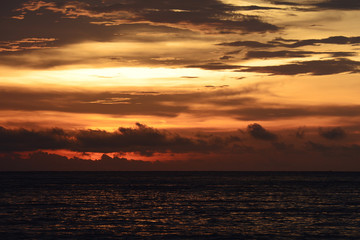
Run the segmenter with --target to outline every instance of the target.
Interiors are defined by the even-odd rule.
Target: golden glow
[[[206,93],[219,90],[238,91],[239,95],[235,97],[225,95],[220,98],[213,97],[213,101],[230,101],[229,105],[220,105],[196,99],[183,103],[161,101],[161,106],[185,106],[187,111],[167,115],[125,114],[104,114],[61,112],[44,109],[33,111],[4,109],[0,111],[2,117],[2,124],[15,125],[28,118],[30,123],[40,122],[45,126],[64,126],[72,128],[92,128],[113,129],[120,125],[129,126],[136,122],[142,122],[155,127],[164,128],[226,128],[233,129],[249,123],[229,113],[236,108],[236,99],[250,98],[254,101],[244,105],[240,99],[238,105],[243,108],[267,106],[295,106],[308,107],[329,105],[342,106],[359,104],[359,74],[350,74],[346,72],[321,76],[306,74],[273,75],[259,72],[246,72],[246,67],[267,67],[284,65],[299,62],[334,59],[329,52],[340,52],[357,53],[360,47],[355,44],[314,44],[286,50],[311,52],[304,57],[268,58],[246,59],[247,51],[266,51],[271,52],[285,50],[280,47],[269,47],[225,46],[219,43],[238,41],[250,41],[264,43],[279,38],[297,40],[327,38],[331,36],[351,37],[360,35],[360,28],[354,28],[360,17],[360,11],[331,10],[317,11],[300,11],[287,5],[275,5],[281,9],[240,11],[241,14],[252,14],[265,23],[273,24],[281,28],[277,31],[249,32],[243,35],[230,31],[225,34],[208,34],[194,30],[194,22],[173,24],[153,22],[150,27],[137,21],[132,28],[122,26],[106,39],[97,41],[92,38],[86,39],[48,48],[47,43],[56,44],[60,38],[40,36],[23,37],[13,42],[4,42],[21,49],[21,44],[31,44],[23,49],[40,48],[35,51],[27,51],[4,55],[0,64],[0,85],[2,89],[15,88],[35,92],[56,91],[60,93],[75,92],[84,93],[128,93],[155,92],[159,94],[186,93]],[[259,118],[252,121],[265,122],[268,126],[296,125],[296,121],[304,121],[308,124],[331,124],[337,118],[330,116],[319,117],[300,117],[286,119],[266,120]],[[73,5],[72,13],[68,13],[62,9],[55,9],[55,4],[48,3],[49,10],[76,20],[78,16],[97,17],[114,17],[118,12],[96,14]],[[274,3],[260,0],[224,0],[223,3],[241,6],[251,6],[274,7]],[[107,105],[109,100],[104,97],[99,99],[90,99],[88,103]],[[110,100],[117,99],[116,104],[128,103],[128,98],[110,96]],[[27,10],[36,11],[40,10],[35,1]],[[345,56],[349,60],[360,61],[360,55]],[[97,26],[104,27],[99,19],[92,19],[88,24],[93,24],[97,20]],[[179,8],[172,8],[172,13],[189,12]],[[27,21],[26,15],[17,16],[18,20]],[[117,23],[115,19],[101,19],[105,22]],[[209,29],[214,29],[215,24],[210,24]],[[176,29],[164,27],[173,25]],[[36,43],[41,45],[31,46]]]

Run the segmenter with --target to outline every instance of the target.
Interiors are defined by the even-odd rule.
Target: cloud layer
[[[224,86],[217,88],[211,85],[207,85],[203,88],[210,88],[215,90],[208,90],[193,92],[179,92],[169,93],[151,92],[153,93],[135,92],[120,93],[112,92],[87,92],[83,91],[75,92],[41,91],[26,91],[26,89],[16,88],[11,88],[0,90],[0,100],[2,103],[0,110],[5,111],[11,110],[24,111],[45,111],[67,113],[102,114],[113,116],[155,116],[173,118],[185,113],[193,116],[214,117],[221,116],[235,119],[251,121],[288,119],[302,117],[309,117],[314,116],[323,117],[360,118],[360,105],[316,105],[310,106],[295,104],[276,103],[262,101],[258,95],[271,94],[259,85],[251,85],[242,89],[232,90],[224,88]],[[336,67],[333,69],[324,68],[323,71],[337,71]],[[287,74],[294,73],[292,67]]]

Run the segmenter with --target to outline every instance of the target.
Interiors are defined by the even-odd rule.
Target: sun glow
[[[166,68],[162,67],[158,68],[148,67],[115,67],[110,68],[83,68],[56,70],[49,70],[35,71],[22,69],[15,72],[13,69],[4,69],[4,76],[0,79],[0,84],[11,86],[32,86],[36,85],[48,88],[61,86],[66,87],[111,87],[171,87],[185,85],[196,85],[200,86],[212,84],[219,85],[218,80],[222,81],[229,80],[240,74],[239,73],[203,70],[199,68]],[[201,81],[196,81],[196,79],[201,79]],[[233,82],[239,83],[237,80]]]

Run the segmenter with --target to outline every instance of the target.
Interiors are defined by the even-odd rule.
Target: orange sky
[[[266,165],[270,169],[328,170],[326,164],[302,163],[302,159],[343,159],[343,165],[330,162],[333,169],[360,169],[360,164],[353,162],[360,154],[360,100],[359,96],[360,84],[360,29],[356,27],[360,19],[360,6],[357,0],[274,1],[266,0],[247,1],[223,0],[174,1],[116,0],[57,1],[49,0],[15,0],[1,3],[0,74],[0,138],[2,154],[44,151],[68,156],[91,156],[97,160],[103,153],[130,159],[188,161],[184,166],[202,168],[199,159],[211,159],[214,171],[220,166],[221,158],[227,158],[226,166],[240,170],[261,168]],[[133,135],[126,136],[118,127],[129,130]],[[159,140],[151,138],[152,131],[162,136]],[[92,140],[100,146],[113,145],[110,150],[95,146]],[[12,164],[6,162],[1,165],[5,169]],[[295,159],[293,164],[287,163],[288,158]],[[62,130],[62,134],[54,133],[53,129]],[[241,159],[241,163],[236,162],[230,159]],[[253,160],[251,167],[247,162]],[[299,136],[299,129],[304,129]]]

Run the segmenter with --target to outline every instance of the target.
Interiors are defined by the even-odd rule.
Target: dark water
[[[0,199],[0,239],[360,239],[360,173],[290,173],[268,172],[259,173],[233,172],[34,172],[32,173],[0,173],[1,194]]]

